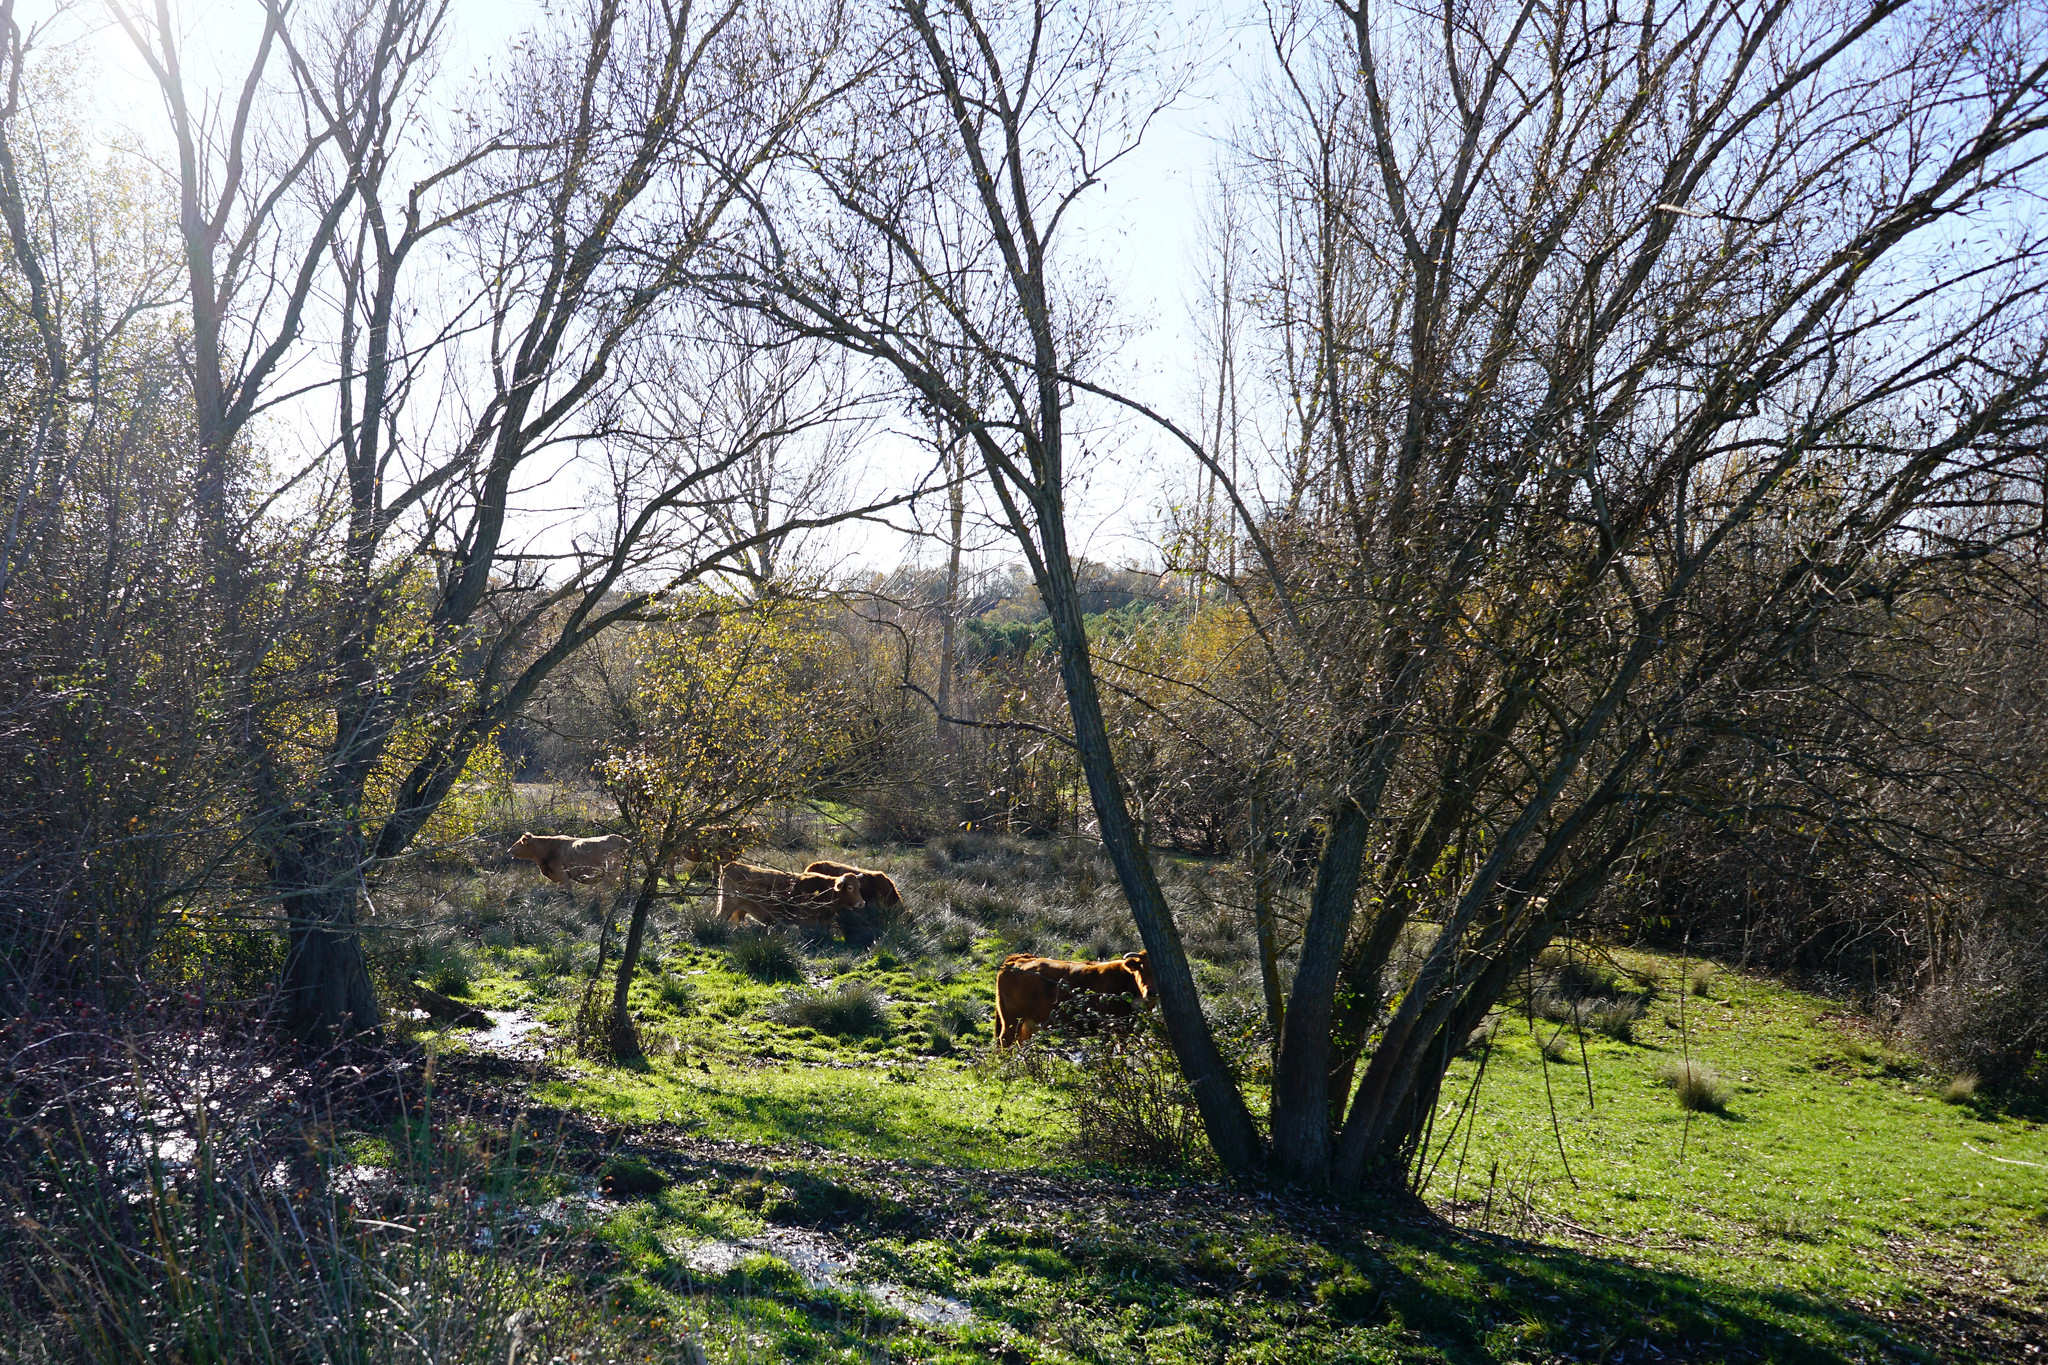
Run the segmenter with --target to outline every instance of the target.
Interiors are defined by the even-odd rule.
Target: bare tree
[[[350,0],[319,11],[271,5],[234,108],[217,110],[188,89],[168,10],[115,12],[156,75],[179,154],[203,450],[228,449],[263,410],[325,403],[330,433],[299,477],[333,528],[303,546],[317,612],[239,570],[249,529],[269,502],[201,480],[232,605],[225,631],[235,722],[253,788],[248,818],[290,933],[284,989],[290,1031],[311,1040],[373,1029],[376,1011],[354,928],[363,868],[403,854],[481,744],[525,705],[552,670],[615,622],[650,612],[665,591],[736,568],[752,550],[847,513],[827,508],[735,524],[722,483],[783,429],[765,429],[740,446],[697,447],[650,396],[678,339],[702,332],[681,319],[700,265],[748,211],[747,189],[821,98],[840,16],[832,7],[776,12],[744,1],[653,7],[597,0],[530,42],[526,60],[456,117],[433,64],[448,10],[435,0]],[[303,730],[307,712],[326,717],[317,742]]]
[[[1174,433],[1232,499],[1247,569],[1240,582],[1287,718],[1275,741],[1321,808],[1316,872],[1279,1042],[1269,1150],[1221,1064],[1115,769],[1067,546],[1068,406],[1082,393],[1122,403],[1090,377],[1091,300],[1055,270],[1060,220],[1131,136],[1121,11],[1041,5],[988,11],[910,4],[875,40],[883,72],[849,128],[892,119],[901,137],[820,147],[808,159],[840,213],[799,248],[786,235],[762,265],[777,317],[885,363],[970,438],[1051,613],[1075,735],[1104,840],[1153,960],[1170,1035],[1224,1164],[1347,1187],[1402,1174],[1454,1049],[1523,965],[1591,902],[1750,698],[1785,678],[1833,611],[1885,595],[1957,547],[1924,548],[1914,535],[1922,511],[2032,449],[2041,411],[2041,244],[2016,206],[2037,188],[2048,56],[2021,6],[1882,4],[1852,13],[1707,0],[1645,15],[1529,6],[1284,12],[1276,23],[1285,140],[1262,150],[1270,190],[1292,213],[1270,289],[1291,422],[1272,511],[1254,511],[1197,435]],[[1419,977],[1391,1002],[1378,993],[1389,952],[1416,922],[1435,926]],[[946,377],[961,350],[990,357],[1001,380],[993,402],[975,402]],[[942,327],[909,303],[941,299]]]
[[[86,88],[62,54],[63,8],[31,25],[0,3],[0,412],[0,662],[0,920],[5,920],[1,1007],[18,1013],[65,992],[96,994],[135,970],[158,946],[159,912],[208,866],[206,795],[219,758],[192,662],[204,633],[205,576],[194,554],[189,389],[177,354],[178,252],[163,194],[131,146],[94,144]]]
[[[772,291],[751,301],[799,334],[825,336],[894,370],[921,403],[972,444],[995,501],[1025,557],[1051,617],[1074,734],[1099,826],[1153,964],[1167,1027],[1220,1156],[1234,1170],[1257,1164],[1259,1144],[1251,1117],[1213,1041],[1161,888],[1116,775],[1092,666],[1067,525],[1071,386],[1097,364],[1101,301],[1054,249],[1074,201],[1131,148],[1164,92],[1154,73],[1137,74],[1123,66],[1149,35],[1148,21],[1135,10],[1037,3],[987,12],[961,4],[912,2],[870,20],[875,77],[857,88],[840,137],[812,144],[807,159],[817,186],[839,209],[800,250],[781,240],[756,269]],[[988,367],[985,392],[965,382],[977,367]]]
[[[1921,510],[2012,459],[2040,417],[2039,242],[2017,225],[1965,260],[1931,268],[1926,252],[1954,224],[2029,192],[2043,128],[2043,57],[2014,10],[1992,18],[1994,56],[1971,45],[1982,11],[1884,5],[1848,20],[1795,8],[1703,4],[1625,23],[1607,15],[1446,7],[1426,16],[1353,8],[1332,35],[1307,15],[1280,45],[1298,123],[1273,189],[1297,209],[1295,272],[1278,282],[1302,325],[1293,346],[1295,517],[1275,599],[1319,585],[1293,671],[1333,719],[1325,834],[1275,1076],[1273,1159],[1288,1175],[1349,1185],[1402,1169],[1454,1048],[1521,967],[1592,899],[1749,700],[1797,667],[1830,613],[1908,582],[1927,562],[1910,533]],[[1385,1015],[1377,987],[1394,943],[1420,917],[1436,925],[1422,973]],[[1354,924],[1360,880],[1369,868],[1372,915]]]

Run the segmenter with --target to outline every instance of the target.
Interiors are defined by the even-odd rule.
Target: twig
[[[2016,1159],[2005,1158],[1982,1152],[1967,1141],[1963,1141],[1962,1146],[1971,1153],[1992,1161],[2004,1164],[2009,1164],[2038,1169],[2048,1170],[2048,1165]]]

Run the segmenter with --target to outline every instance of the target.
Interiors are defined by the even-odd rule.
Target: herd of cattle
[[[775,927],[831,928],[843,913],[873,905],[886,908],[900,904],[900,889],[886,873],[825,860],[814,861],[797,873],[756,866],[728,857],[719,859],[717,917],[730,923]],[[1085,1002],[1095,1016],[1126,1017],[1151,1001],[1152,981],[1145,953],[1131,952],[1120,959],[1092,962],[1056,960],[1019,953],[1006,956],[997,969],[995,994],[996,1042],[1001,1048],[1019,1045],[1049,1021],[1056,1008],[1068,1001]],[[596,881],[615,873],[622,865],[628,842],[619,835],[587,838],[526,832],[509,849],[511,858],[534,862],[545,877],[559,884]]]

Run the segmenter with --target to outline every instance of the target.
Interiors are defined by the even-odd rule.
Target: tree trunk
[[[287,1033],[308,1047],[351,1046],[378,1041],[381,1037],[377,1002],[357,933],[357,904],[362,862],[361,838],[353,828],[329,825],[290,837],[272,855],[272,891],[287,918],[288,930],[282,989]]]
[[[617,972],[611,1008],[606,1029],[606,1042],[615,1058],[625,1059],[640,1056],[642,1051],[629,1010],[629,993],[643,941],[645,928],[658,889],[660,861],[652,861],[643,879],[632,910]]]
[[[1093,674],[1078,590],[1058,514],[1042,514],[1039,528],[1043,554],[1040,581],[1060,655],[1061,674],[1075,731],[1076,748],[1098,819],[1101,841],[1116,869],[1148,956],[1155,995],[1160,1001],[1169,1039],[1193,1094],[1212,1146],[1226,1171],[1249,1174],[1263,1165],[1264,1147],[1235,1081],[1214,1043],[1171,912],[1133,823],[1118,777]]]
[[[941,715],[953,715],[952,685],[956,668],[956,635],[964,535],[964,483],[966,454],[964,444],[956,441],[954,451],[947,457],[948,473],[953,480],[949,495],[949,541],[945,599],[941,617],[941,650],[936,692]],[[950,796],[954,791],[958,777],[959,736],[952,725],[941,719],[939,726],[939,741],[944,764],[943,782]]]
[[[1319,863],[1311,910],[1289,999],[1273,1086],[1272,1133],[1274,1173],[1284,1178],[1313,1186],[1328,1183],[1332,1146],[1329,1062],[1332,1024],[1344,942],[1348,933],[1369,820],[1355,800],[1340,807],[1333,817]]]

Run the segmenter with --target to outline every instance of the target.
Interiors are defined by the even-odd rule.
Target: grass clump
[[[1577,1052],[1572,1040],[1560,1029],[1541,1045],[1542,1055],[1546,1061],[1562,1064],[1576,1060]]]
[[[1695,963],[1688,968],[1686,974],[1686,985],[1689,992],[1696,997],[1707,998],[1711,996],[1717,977],[1717,971],[1713,966],[1703,963]]]
[[[698,998],[694,984],[687,979],[664,973],[659,979],[656,989],[658,999],[676,1014],[688,1014],[694,1010]]]
[[[1646,1014],[1647,1002],[1643,996],[1628,996],[1609,1002],[1597,1004],[1588,1012],[1585,1022],[1593,1030],[1621,1042],[1633,1043],[1635,1026]]]
[[[1697,1112],[1720,1113],[1725,1111],[1729,1096],[1727,1088],[1711,1068],[1698,1063],[1673,1059],[1660,1067],[1657,1074],[1660,1081],[1673,1089],[1682,1108]]]
[[[1981,1079],[1973,1072],[1965,1071],[1948,1078],[1937,1087],[1935,1092],[1938,1098],[1945,1103],[1956,1105],[1969,1103],[1977,1097]]]
[[[752,932],[735,936],[726,948],[726,961],[731,970],[762,983],[795,982],[802,980],[802,959],[795,945],[787,936],[770,932]]]
[[[936,1053],[946,1053],[952,1051],[961,1035],[970,1033],[979,1027],[988,1014],[987,1006],[976,1000],[952,999],[934,1007],[927,1017],[926,1026],[929,1049]]]
[[[1825,1240],[1827,1235],[1827,1222],[1818,1211],[1794,1206],[1780,1206],[1766,1211],[1757,1218],[1757,1227],[1765,1236],[1781,1241],[1817,1244]]]
[[[852,1037],[882,1037],[890,1032],[891,1022],[881,994],[868,984],[844,983],[832,991],[798,990],[789,992],[767,1009],[768,1016],[777,1022],[794,1027],[807,1027],[824,1034]]]
[[[697,905],[683,913],[680,925],[682,932],[691,942],[703,947],[719,947],[728,944],[734,938],[734,926],[718,915],[711,906]]]

